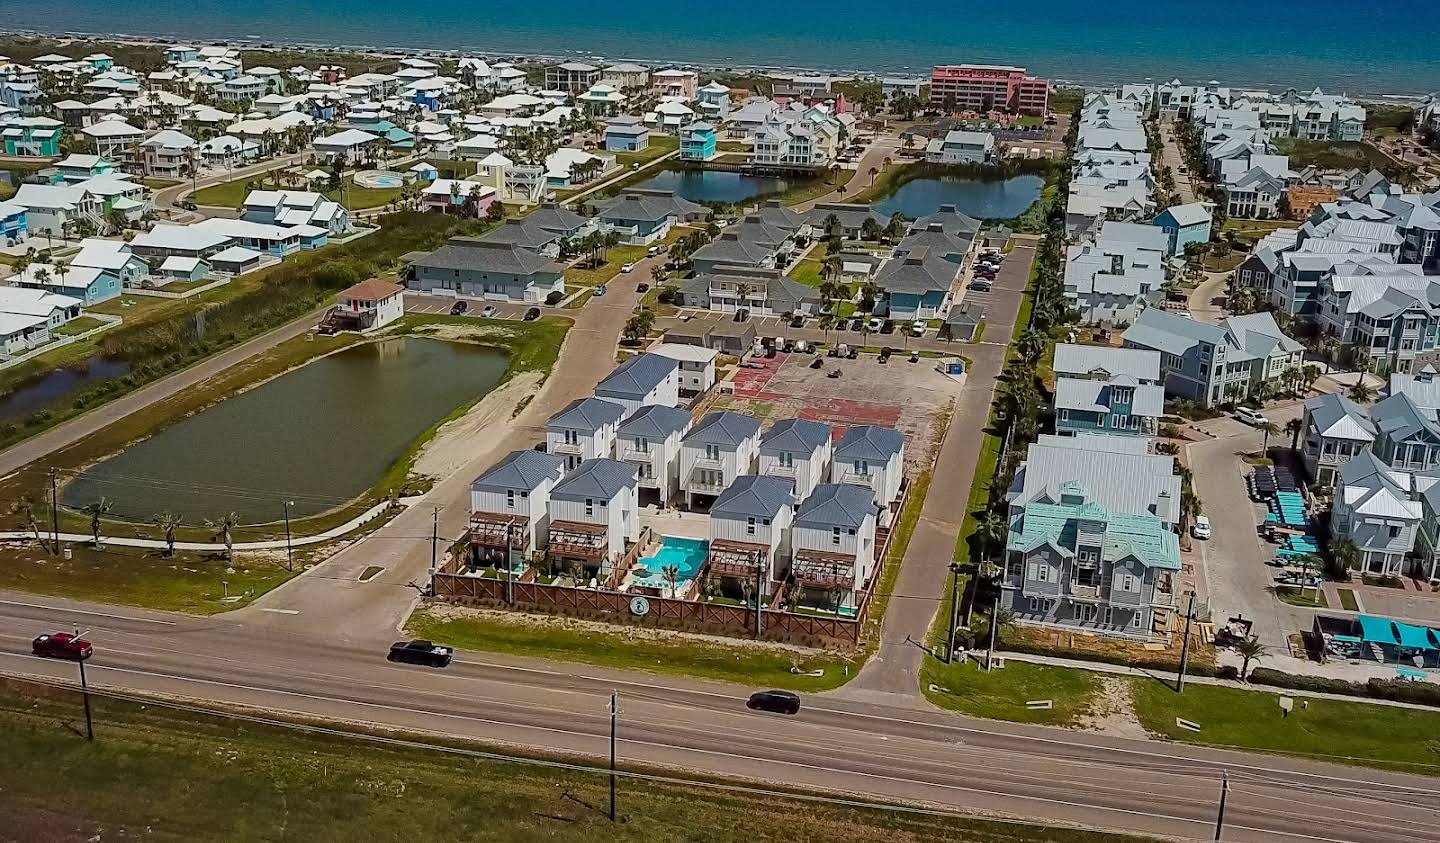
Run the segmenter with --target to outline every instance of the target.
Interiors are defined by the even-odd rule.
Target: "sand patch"
[[[1099,676],[1099,689],[1091,702],[1090,711],[1079,719],[1078,725],[1083,729],[1117,737],[1144,739],[1148,737],[1146,731],[1134,713],[1130,679],[1116,676]]]
[[[515,408],[523,401],[534,396],[544,378],[542,372],[525,372],[515,376],[485,397],[462,416],[443,425],[432,440],[423,446],[414,464],[414,473],[437,478],[448,477],[468,464],[494,443],[503,439],[506,428],[510,426]]]

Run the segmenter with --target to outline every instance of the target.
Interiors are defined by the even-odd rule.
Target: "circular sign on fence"
[[[629,606],[632,613],[637,616],[645,616],[649,610],[649,602],[644,596],[635,596],[630,602]]]

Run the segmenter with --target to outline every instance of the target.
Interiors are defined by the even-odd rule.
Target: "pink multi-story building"
[[[956,110],[990,111],[998,110],[1043,117],[1047,112],[1050,81],[1027,76],[1024,68],[1007,66],[971,65],[946,65],[933,67],[930,83],[930,104],[934,106]]]

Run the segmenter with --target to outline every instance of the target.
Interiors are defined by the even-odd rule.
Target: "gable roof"
[[[563,475],[565,460],[560,456],[532,449],[513,451],[473,481],[472,489],[476,491],[488,490],[499,491],[514,489],[535,490],[546,478],[557,480]]]
[[[690,424],[692,419],[689,413],[681,409],[660,405],[645,405],[635,411],[621,422],[617,430],[620,436],[647,436],[664,439],[676,432],[684,431]]]
[[[774,454],[784,452],[791,452],[809,454],[831,442],[832,430],[830,426],[819,422],[795,418],[790,418],[776,422],[766,431],[761,440],[760,449],[762,454]]]
[[[564,268],[548,258],[515,244],[470,237],[454,237],[438,249],[414,261],[412,265],[437,269],[456,269],[522,276],[532,275],[544,272],[562,274]]]
[[[1365,408],[1341,394],[1331,393],[1305,400],[1304,405],[1317,432],[1324,437],[1372,442],[1376,436],[1376,428],[1369,418]]]
[[[716,498],[710,509],[710,517],[773,518],[784,506],[793,505],[793,483],[790,479],[764,475],[741,475]]]
[[[834,449],[834,457],[837,461],[843,459],[858,459],[886,461],[893,455],[903,451],[904,437],[898,430],[872,425],[861,425],[848,428]]]
[[[684,438],[683,445],[698,445],[713,444],[727,446],[736,446],[758,434],[759,430],[759,422],[750,416],[728,411],[710,412],[698,422]]]
[[[1054,353],[1053,371],[1057,376],[1085,378],[1097,370],[1102,370],[1112,375],[1127,375],[1141,381],[1158,382],[1160,377],[1160,353],[1154,350],[1060,343],[1055,346]]]

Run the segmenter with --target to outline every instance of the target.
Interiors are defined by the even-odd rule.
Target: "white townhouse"
[[[713,387],[717,381],[716,361],[720,353],[716,350],[699,346],[668,342],[659,344],[651,349],[650,353],[676,360],[679,365],[679,396],[683,399],[690,399],[703,394]]]
[[[720,582],[722,590],[730,580],[740,589],[740,583],[758,584],[760,595],[768,598],[782,579],[790,557],[790,535],[795,503],[792,482],[786,478],[760,475],[741,476],[715,500],[710,509],[710,540],[707,563],[707,576]]]
[[[347,164],[357,164],[364,160],[369,149],[383,145],[383,139],[371,133],[357,129],[347,129],[313,141],[312,146],[318,158],[328,161],[342,161]]]
[[[1302,424],[1302,457],[1309,476],[1321,486],[1332,486],[1340,468],[1354,457],[1370,451],[1377,438],[1377,431],[1366,409],[1339,393],[1330,393],[1305,400]]]
[[[664,508],[678,491],[681,441],[691,428],[693,418],[687,411],[667,406],[650,404],[640,407],[619,423],[616,433],[615,456],[621,461],[636,466],[639,488],[643,490],[654,490],[659,505]]]
[[[652,405],[674,407],[679,404],[680,369],[678,361],[670,357],[649,353],[641,353],[626,360],[596,386],[595,395],[599,399],[617,404],[628,414],[643,406]]]
[[[573,470],[584,460],[609,457],[613,455],[617,425],[627,412],[621,405],[591,397],[574,400],[548,420],[546,427],[546,452],[563,457],[567,470]]]
[[[584,567],[586,573],[604,581],[609,575],[613,566],[624,554],[629,545],[639,540],[638,487],[635,467],[612,459],[585,460],[552,489],[547,555],[553,563]]]
[[[831,608],[841,614],[854,613],[860,596],[875,574],[876,512],[871,495],[858,486],[841,483],[820,485],[799,506],[795,513],[791,533],[791,573],[797,586],[803,589],[801,603]]]
[[[484,563],[503,561],[509,551],[511,568],[522,558],[532,556],[546,546],[550,519],[549,503],[551,490],[564,478],[565,461],[557,455],[529,449],[512,452],[474,481],[471,488],[470,542],[474,560]]]
[[[1357,569],[1363,573],[1382,576],[1399,576],[1407,572],[1406,561],[1414,548],[1425,508],[1422,498],[1434,501],[1437,496],[1430,494],[1440,478],[1391,468],[1368,450],[1339,467],[1329,527],[1334,537],[1351,539],[1358,550]]]
[[[173,130],[165,130],[156,133],[140,144],[142,172],[147,176],[165,179],[180,180],[188,176],[195,169],[196,141],[184,133]]]
[[[872,490],[874,504],[881,507],[890,506],[898,497],[904,474],[904,435],[897,430],[871,425],[849,427],[834,448],[830,474],[830,483],[851,484],[868,487]]]
[[[977,164],[985,162],[994,156],[995,138],[990,133],[959,130],[948,131],[942,138],[931,139],[926,147],[926,161],[930,163],[949,164]]]
[[[132,157],[128,154],[131,148],[141,142],[145,137],[144,130],[132,126],[122,120],[101,120],[81,129],[81,133],[94,144],[96,156],[112,161],[124,161]]]
[[[829,425],[809,420],[791,418],[778,421],[765,432],[760,441],[758,474],[784,478],[794,482],[796,499],[804,500],[820,484],[826,482],[832,451],[832,430]]]
[[[711,412],[700,420],[683,439],[681,446],[680,485],[685,494],[687,507],[693,507],[697,498],[717,496],[732,484],[738,476],[751,474],[758,454],[760,437],[758,421],[752,417],[732,412]]]

